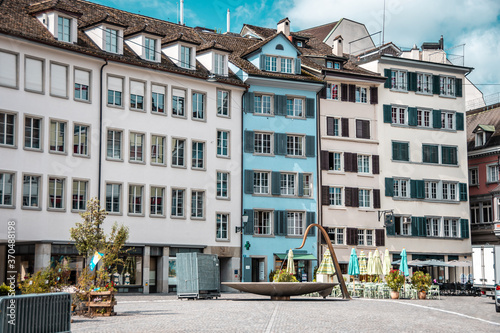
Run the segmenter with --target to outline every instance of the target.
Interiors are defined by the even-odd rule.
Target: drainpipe
[[[245,112],[242,112],[241,125],[241,140],[242,144],[241,151],[241,175],[240,180],[241,184],[241,195],[240,200],[241,210],[240,219],[241,227],[243,227],[242,222],[242,217],[244,213],[243,205],[244,185],[243,177],[244,175],[243,163],[244,153],[244,130],[243,126],[244,122],[243,120]],[[243,274],[243,237],[244,229],[240,233],[240,282],[242,282]],[[246,91],[242,94],[241,101],[242,111],[243,111],[243,107],[244,95],[248,92]]]
[[[321,89],[317,94],[316,98],[317,104],[316,123],[317,129],[316,133],[318,146],[317,152],[318,156],[317,161],[317,171],[318,177],[316,190],[317,192],[317,202],[318,220],[318,224],[323,225],[322,199],[321,195],[322,193],[322,181],[321,158],[321,129],[320,125],[321,121],[320,117],[320,113]],[[318,265],[319,265],[321,254],[321,235],[318,235],[317,242],[317,251]],[[326,78],[326,73],[322,79],[325,80]],[[326,82],[325,85],[326,88]]]
[[[103,70],[106,65],[108,65],[108,60],[104,58],[105,62],[100,69],[100,97],[99,120],[99,151],[98,174],[98,196],[99,204],[102,205],[100,200],[101,194],[101,189],[102,167],[102,147],[103,135],[102,131],[103,123]]]

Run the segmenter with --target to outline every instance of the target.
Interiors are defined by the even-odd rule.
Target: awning
[[[310,254],[298,254],[294,253],[293,258],[295,260],[317,260],[317,259],[314,255]],[[282,260],[287,258],[287,253],[275,253],[275,254],[278,258]]]

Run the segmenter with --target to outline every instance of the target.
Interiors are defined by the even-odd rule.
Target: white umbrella
[[[373,256],[373,274],[379,276],[382,274],[383,274],[382,263],[379,251],[376,249]]]
[[[289,274],[294,275],[296,274],[293,258],[293,252],[291,248],[288,253],[287,265],[287,269],[286,270]]]
[[[384,275],[388,275],[390,273],[391,267],[391,262],[390,258],[389,251],[387,248],[385,251],[383,263],[383,273]]]
[[[376,274],[374,273],[373,264],[374,264],[373,259],[373,255],[371,251],[370,251],[368,256],[367,273],[368,275],[372,275]]]

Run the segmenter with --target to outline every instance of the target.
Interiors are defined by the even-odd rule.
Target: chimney
[[[227,33],[231,32],[230,31],[230,11],[231,10],[227,9]]]
[[[439,42],[440,50],[444,50],[444,42],[443,35],[441,35]]]
[[[183,14],[184,10],[183,6],[184,4],[184,0],[180,0],[180,25],[184,25],[184,21]]]
[[[278,32],[282,32],[285,36],[289,37],[290,35],[290,22],[288,18],[283,18],[285,19],[280,20],[277,25],[277,30]]]
[[[332,47],[332,52],[335,56],[342,57],[343,57],[343,39],[340,34],[334,39]]]

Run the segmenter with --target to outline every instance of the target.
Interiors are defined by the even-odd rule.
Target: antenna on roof
[[[385,0],[384,1],[383,15],[383,19],[382,36],[382,45],[384,45],[385,29]]]

